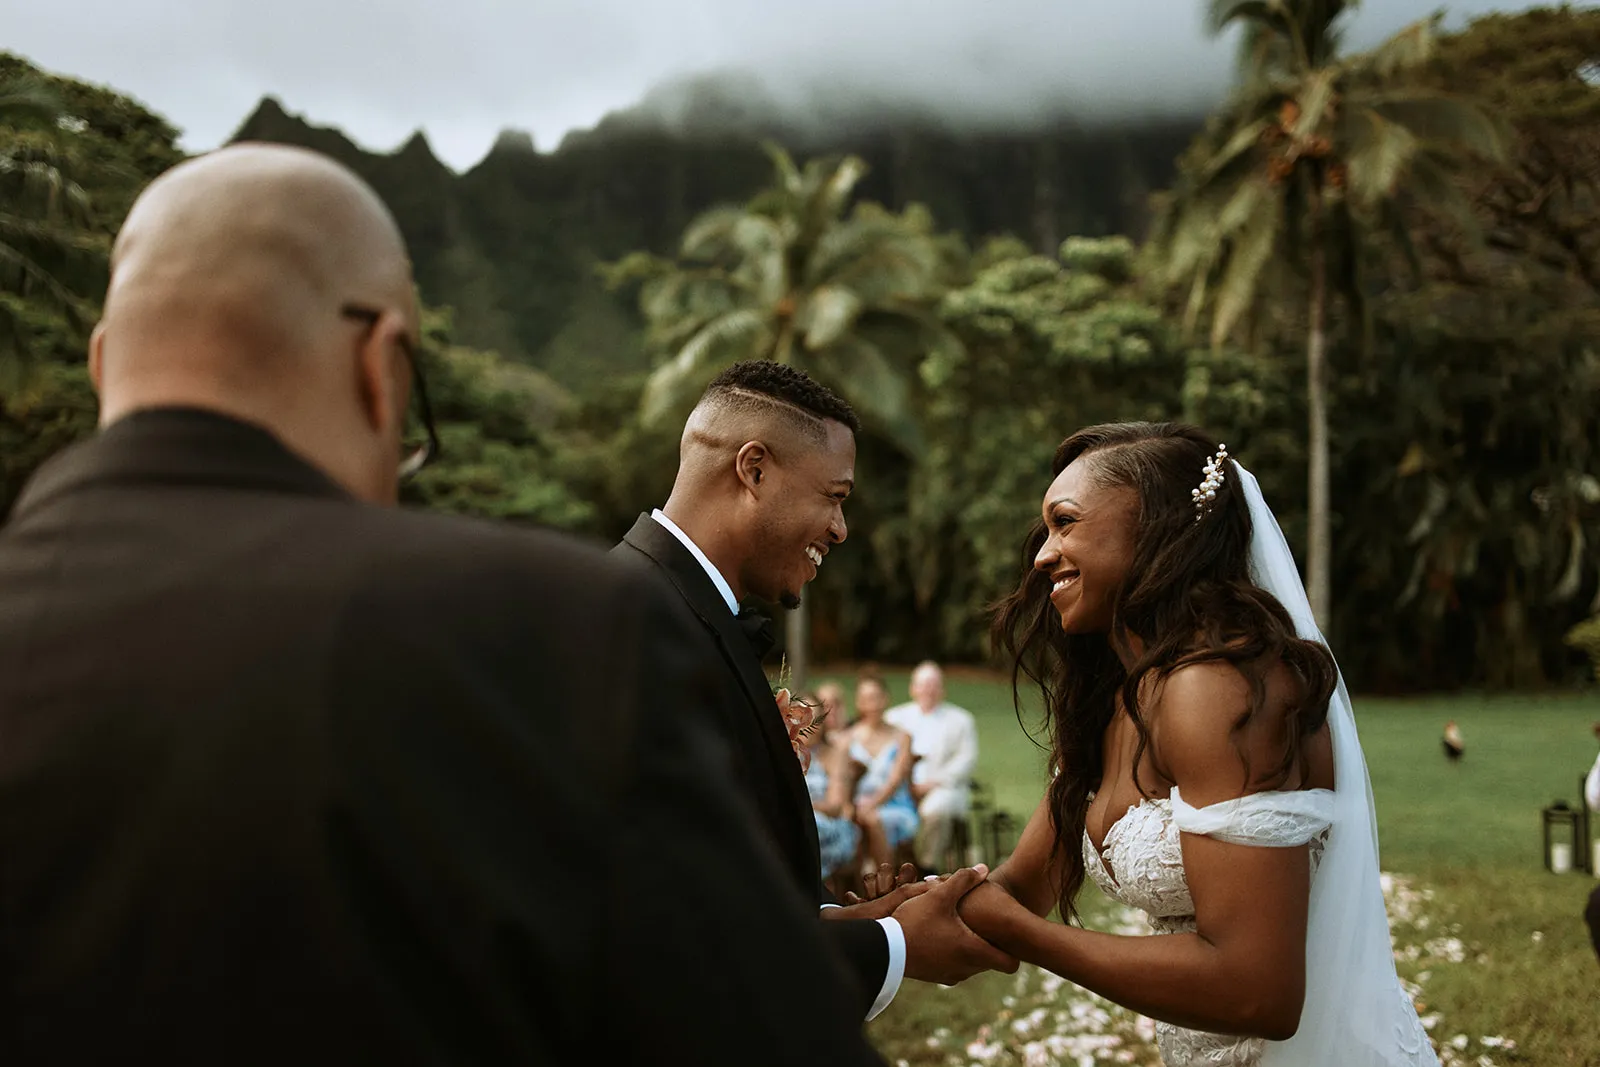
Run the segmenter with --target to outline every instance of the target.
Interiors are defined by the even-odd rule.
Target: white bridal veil
[[[1328,709],[1335,768],[1334,818],[1322,860],[1311,886],[1307,943],[1305,1002],[1297,1034],[1287,1042],[1268,1042],[1262,1067],[1437,1067],[1438,1060],[1395,971],[1390,933],[1380,881],[1374,801],[1350,701],[1341,673]],[[1284,604],[1300,638],[1325,643],[1313,615],[1295,560],[1254,476],[1234,462],[1253,525],[1250,560],[1254,581]]]

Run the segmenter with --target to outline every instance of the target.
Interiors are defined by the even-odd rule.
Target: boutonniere
[[[811,760],[810,741],[823,727],[825,720],[822,704],[807,701],[794,695],[789,687],[789,673],[786,660],[782,660],[777,681],[773,688],[775,703],[785,725],[792,747],[804,773],[808,771]]]

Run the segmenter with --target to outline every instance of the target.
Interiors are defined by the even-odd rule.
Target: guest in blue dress
[[[857,853],[860,842],[860,830],[853,820],[848,799],[846,776],[830,771],[829,765],[843,763],[848,760],[848,752],[831,753],[822,751],[827,746],[820,742],[813,750],[813,760],[806,774],[807,784],[812,800],[821,854],[821,878],[826,879],[847,868]],[[836,780],[841,788],[832,788]]]
[[[858,683],[856,695],[857,723],[850,728],[848,753],[851,759],[865,768],[855,786],[855,820],[864,835],[866,855],[863,870],[877,870],[882,864],[892,864],[896,847],[916,836],[920,819],[908,785],[913,758],[908,734],[887,724],[883,717],[890,700],[884,681],[876,675],[864,675]]]
[[[818,688],[816,700],[824,707],[824,728],[810,738],[811,761],[805,775],[813,807],[821,854],[821,877],[825,880],[842,871],[849,872],[860,847],[861,833],[854,820],[854,806],[851,798],[854,781],[861,768],[852,764],[848,752],[842,690],[835,683],[827,683]]]

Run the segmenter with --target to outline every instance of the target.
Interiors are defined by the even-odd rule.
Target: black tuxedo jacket
[[[708,718],[716,667],[683,636],[695,625],[646,573],[550,534],[359,504],[261,430],[199,411],[136,414],[61,456],[35,477],[0,534],[0,1003],[6,1063],[37,1065],[114,1063],[395,1065],[634,1063],[874,1064],[843,969],[818,935],[814,898],[798,893],[739,796],[716,770],[728,757]]]
[[[723,667],[715,701],[715,719],[731,749],[731,776],[742,785],[769,838],[782,855],[795,887],[821,901],[828,899],[821,887],[821,862],[813,809],[803,774],[773,700],[772,689],[749,640],[704,568],[675,536],[647,514],[642,515],[613,553],[627,557],[639,557],[654,566],[698,620],[693,636],[706,654],[719,658]],[[889,961],[887,936],[880,925],[869,920],[823,921],[824,933],[849,963],[857,979],[856,992],[863,1016],[870,1010],[885,982]]]

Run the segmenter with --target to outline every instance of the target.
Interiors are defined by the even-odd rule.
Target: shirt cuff
[[[835,908],[839,908],[843,906],[836,903],[822,903],[820,909]]]
[[[903,981],[906,961],[906,941],[901,926],[892,916],[876,920],[884,929],[888,945],[889,958],[884,984],[866,1017],[869,1022],[882,1012],[894,999]]]

